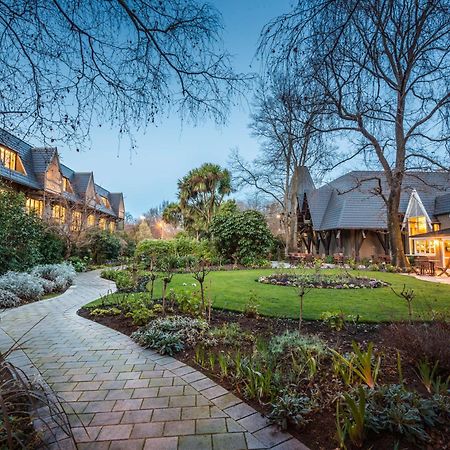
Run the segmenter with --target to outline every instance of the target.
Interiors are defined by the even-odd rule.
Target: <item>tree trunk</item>
[[[298,167],[296,167],[293,173],[290,188],[290,207],[289,234],[288,241],[289,251],[294,252],[298,252],[298,235],[297,237],[298,219],[297,214],[298,200],[297,196],[298,194],[298,190],[299,174]]]
[[[387,213],[390,248],[392,256],[392,264],[401,268],[405,268],[408,264],[404,249],[401,231],[401,225],[398,213],[400,200],[401,187],[401,183],[396,183],[395,187],[392,185],[387,203]]]

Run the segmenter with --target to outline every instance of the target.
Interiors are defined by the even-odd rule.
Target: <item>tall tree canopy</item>
[[[220,207],[225,197],[231,193],[231,176],[229,170],[221,168],[218,164],[206,163],[201,166],[192,170],[178,182],[178,204],[169,204],[163,213],[163,218],[170,223],[181,222],[186,231],[198,236],[207,231],[214,215]]]
[[[0,4],[0,126],[26,134],[27,131],[40,132],[46,140],[64,139],[70,142],[77,142],[88,134],[91,125],[110,124],[119,127],[121,132],[128,132],[132,126],[142,127],[164,114],[173,106],[184,116],[196,118],[208,115],[220,122],[224,119],[227,109],[243,78],[232,71],[229,56],[220,46],[221,17],[213,7],[195,0],[113,0],[109,1],[87,0],[82,2],[67,0],[2,0]]]
[[[328,124],[316,129],[323,132],[345,133],[356,145],[352,156],[364,155],[366,162],[374,162],[383,169],[388,189],[384,189],[381,179],[376,194],[382,196],[386,205],[391,250],[394,263],[404,267],[407,263],[402,242],[398,203],[406,170],[429,169],[448,170],[450,158],[450,4],[448,0],[326,0],[322,1],[306,0],[298,3],[291,12],[270,22],[263,31],[260,50],[269,65],[278,67],[297,66],[300,75],[317,89],[318,95],[311,98],[312,103],[319,101]]]

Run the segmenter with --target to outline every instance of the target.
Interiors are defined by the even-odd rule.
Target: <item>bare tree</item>
[[[231,162],[237,185],[241,187],[252,187],[264,194],[269,201],[278,203],[280,211],[280,219],[285,241],[285,254],[297,248],[297,210],[298,202],[297,195],[299,179],[299,167],[306,166],[313,168],[326,164],[328,151],[320,143],[320,134],[314,132],[313,124],[320,119],[319,109],[307,97],[307,87],[301,84],[301,78],[276,73],[269,73],[268,78],[262,81],[255,98],[255,110],[251,117],[250,127],[253,133],[261,142],[260,156],[250,164],[242,159],[238,152],[234,151],[231,156]]]
[[[356,137],[357,141],[353,156],[364,155],[367,161],[374,161],[382,168],[388,188],[386,192],[380,194],[386,205],[390,245],[394,264],[403,267],[407,265],[401,234],[399,206],[403,180],[407,171],[420,169],[449,170],[450,116],[450,4],[447,0],[326,0],[319,2],[310,0],[298,3],[292,12],[276,19],[266,26],[262,34],[260,53],[273,65],[301,67],[301,74],[317,88],[323,101],[323,114],[328,120],[327,126],[315,130],[336,133],[344,133],[349,137]]]
[[[119,127],[121,133],[130,133],[130,127],[144,127],[169,111],[173,105],[183,117],[198,118],[209,115],[219,122],[223,121],[230,103],[240,88],[243,77],[234,73],[231,68],[229,55],[221,49],[220,32],[222,27],[220,14],[211,6],[194,0],[113,0],[109,1],[87,0],[82,2],[66,0],[1,0],[0,5],[0,126],[23,133],[39,132],[46,142],[62,139],[79,144],[88,134],[91,126],[113,125]]]

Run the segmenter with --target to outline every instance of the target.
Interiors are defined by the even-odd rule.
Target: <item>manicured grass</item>
[[[256,294],[260,304],[259,310],[262,315],[293,318],[298,318],[299,302],[295,288],[257,283],[258,277],[276,272],[275,269],[212,272],[208,275],[205,283],[211,296],[214,307],[238,311],[242,311],[251,293]],[[405,301],[395,296],[390,287],[372,289],[312,289],[304,298],[304,319],[319,319],[323,311],[342,311],[348,314],[360,315],[360,321],[377,322],[408,319],[408,309]],[[450,313],[450,285],[423,281],[403,275],[379,272],[368,272],[358,271],[351,273],[387,281],[397,291],[401,291],[404,284],[416,293],[413,305],[415,319],[426,320],[430,318],[432,311]],[[175,290],[194,290],[199,288],[198,284],[190,274],[176,274],[169,287]],[[155,296],[160,296],[162,282],[158,279],[155,285]],[[115,294],[110,300],[114,302],[117,298]],[[330,270],[324,273],[338,272]],[[191,285],[196,282],[197,288]]]

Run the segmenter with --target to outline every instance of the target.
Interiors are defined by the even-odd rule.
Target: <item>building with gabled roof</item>
[[[297,228],[299,247],[308,252],[323,255],[342,254],[347,257],[376,259],[389,257],[389,246],[386,205],[382,197],[390,192],[384,173],[380,171],[352,171],[320,187],[316,188],[307,168],[303,167],[300,172],[298,192]],[[450,241],[443,241],[443,248],[437,248],[437,243],[432,240],[412,239],[412,236],[450,228],[450,174],[444,171],[426,172],[406,172],[403,184],[399,210],[401,217],[405,250],[409,255],[443,259],[450,258]]]
[[[79,231],[86,228],[95,226],[112,231],[123,226],[125,211],[123,193],[113,193],[95,183],[93,172],[77,172],[61,163],[57,148],[52,147],[36,148],[4,130],[0,129],[0,179],[13,189],[24,193],[26,197],[26,208],[48,221],[60,225],[71,231]]]

